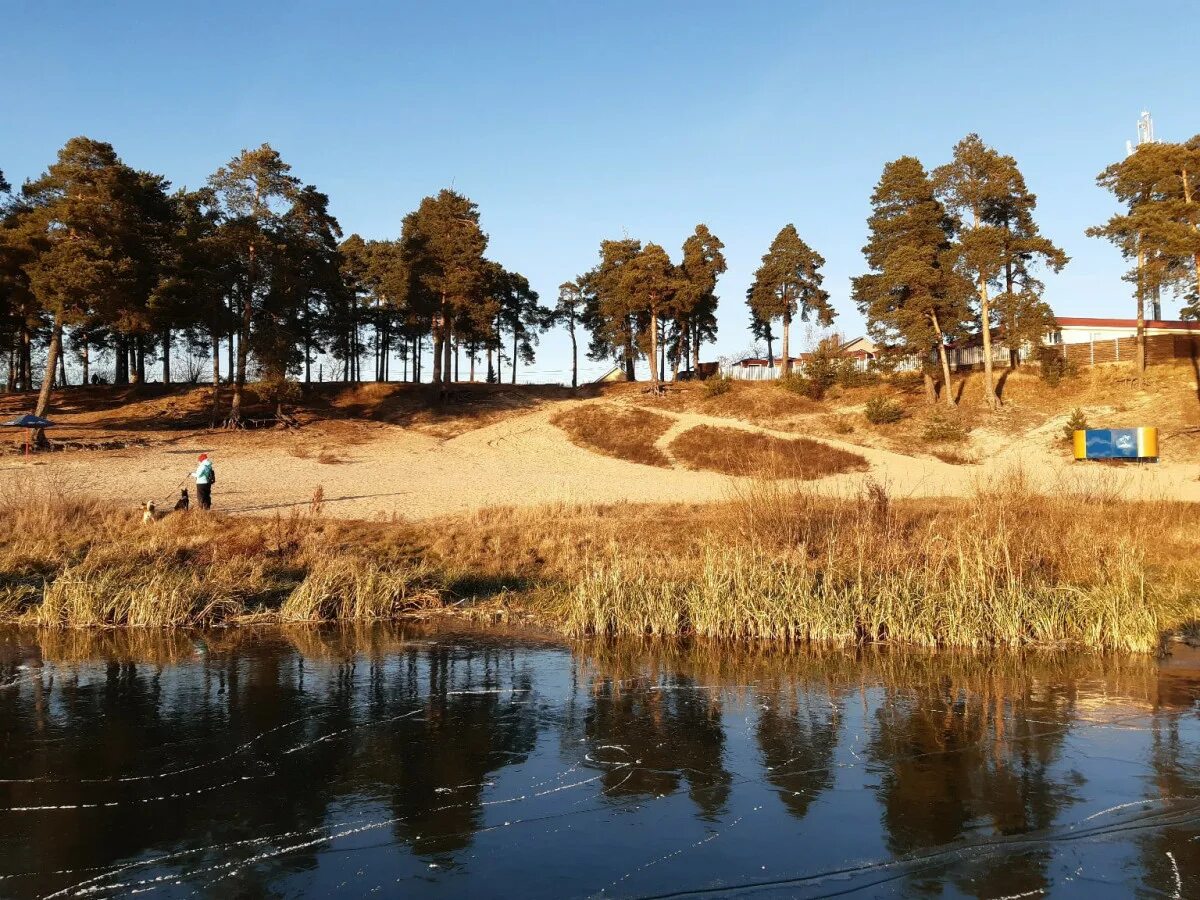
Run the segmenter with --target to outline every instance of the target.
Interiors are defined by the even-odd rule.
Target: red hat
[[[204,461],[208,458],[207,454],[202,453],[199,457],[199,461]]]

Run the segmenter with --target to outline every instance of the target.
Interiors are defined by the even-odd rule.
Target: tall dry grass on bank
[[[1118,485],[1040,493],[1016,473],[981,485],[969,500],[896,500],[870,480],[848,496],[816,496],[788,482],[755,480],[726,504],[558,506],[494,510],[414,524],[324,521],[315,513],[261,520],[190,513],[143,526],[138,511],[95,502],[66,489],[0,487],[0,621],[42,626],[188,626],[244,622],[369,620],[439,609],[451,601],[484,617],[541,623],[577,636],[700,636],[724,640],[854,643],[883,641],[933,647],[1075,647],[1145,652],[1157,650],[1164,635],[1200,623],[1200,507],[1175,502],[1124,502]]]
[[[380,529],[356,523],[327,523],[317,515],[295,513],[270,519],[228,518],[197,512],[173,514],[151,524],[142,524],[140,511],[99,502],[60,485],[14,481],[0,487],[0,621],[45,626],[200,626],[242,621],[319,621],[387,618],[441,603],[441,586],[432,572],[415,558],[406,533],[380,535]]]
[[[696,635],[714,639],[841,642],[886,641],[933,647],[1070,647],[1147,652],[1157,651],[1165,634],[1195,626],[1200,619],[1200,511],[1195,506],[1165,502],[1133,504],[1101,493],[1048,495],[1034,492],[1018,473],[980,487],[970,501],[894,503],[883,488],[868,481],[858,497],[819,498],[778,483],[760,482],[745,491],[730,508],[737,524],[733,534],[713,534],[689,557],[637,552],[636,547],[612,545],[554,600],[563,628],[575,635]]]

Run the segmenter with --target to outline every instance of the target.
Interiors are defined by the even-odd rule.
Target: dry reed
[[[1200,623],[1200,507],[1177,502],[1125,502],[1119,479],[1064,484],[1053,494],[1039,493],[1019,470],[981,482],[968,500],[896,500],[869,478],[854,492],[824,497],[769,478],[741,482],[733,499],[725,504],[557,506],[520,510],[494,510],[418,524],[329,522],[313,511],[268,519],[230,518],[193,512],[143,526],[136,511],[93,501],[64,486],[0,489],[0,620],[42,626],[205,625],[231,622],[369,620],[440,608],[450,599],[489,601],[575,635],[697,635],[726,640],[832,643],[889,642],[935,647],[1076,647],[1151,652],[1165,635]]]

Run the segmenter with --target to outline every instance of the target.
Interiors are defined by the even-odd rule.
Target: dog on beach
[[[142,525],[152,524],[156,519],[156,512],[155,503],[152,501],[147,501],[143,506]]]
[[[177,512],[186,511],[189,509],[190,503],[189,493],[187,488],[183,488],[181,491],[181,495],[174,507],[173,511]]]

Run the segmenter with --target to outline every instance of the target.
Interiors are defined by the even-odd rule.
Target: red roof
[[[1068,317],[1060,316],[1055,319],[1059,327],[1103,327],[1136,328],[1137,320],[1132,318],[1119,318]],[[1144,321],[1146,328],[1200,331],[1200,322],[1192,321],[1164,320],[1148,320]]]

